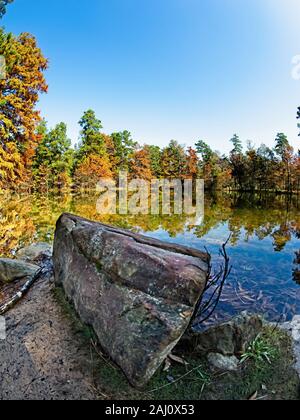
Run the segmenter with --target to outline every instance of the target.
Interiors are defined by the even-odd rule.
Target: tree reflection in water
[[[293,270],[293,277],[295,282],[300,285],[300,249],[299,251],[295,253],[296,257],[294,261],[295,266],[296,266]]]
[[[0,197],[0,255],[5,256],[12,256],[18,248],[35,241],[53,242],[56,221],[62,212],[71,212],[87,218],[143,233],[164,240],[176,242],[198,248],[208,247],[213,257],[214,264],[219,265],[219,248],[231,234],[231,239],[228,249],[234,269],[229,279],[219,308],[215,315],[215,319],[222,320],[238,311],[245,310],[263,312],[269,319],[289,318],[296,312],[300,313],[300,253],[299,249],[300,227],[299,197],[293,197],[282,195],[232,195],[222,194],[211,196],[207,195],[205,205],[205,218],[201,224],[194,218],[186,216],[122,216],[118,215],[104,216],[97,214],[96,205],[97,196],[93,194],[40,195],[18,196]]]

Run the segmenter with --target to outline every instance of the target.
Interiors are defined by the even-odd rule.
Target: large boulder
[[[16,260],[8,259],[0,259],[0,284],[7,284],[24,278],[33,276],[37,271],[39,267],[35,265],[26,263],[27,262]]]
[[[119,229],[93,222],[65,213],[58,221],[55,236],[53,257],[56,284],[63,287],[67,296],[71,301],[83,322],[93,327],[102,347],[121,368],[133,386],[142,387],[146,384],[181,338],[190,324],[196,305],[204,290],[208,271],[208,255],[199,251],[158,241]]]

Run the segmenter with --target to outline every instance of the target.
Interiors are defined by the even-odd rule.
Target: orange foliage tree
[[[95,188],[97,184],[101,178],[113,178],[113,174],[111,169],[111,165],[109,159],[107,155],[101,156],[93,154],[90,154],[80,163],[76,169],[74,176],[75,183],[78,187],[85,188]]]
[[[189,147],[186,159],[186,167],[185,174],[186,178],[189,178],[194,180],[198,178],[199,174],[199,165],[200,161],[197,154],[196,150],[195,150],[191,147]]]
[[[151,181],[152,177],[151,164],[149,151],[148,151],[146,147],[142,149],[135,152],[132,159],[132,163],[130,171],[130,175],[132,179],[141,179],[149,181]]]
[[[104,134],[102,134],[106,147],[107,154],[108,154],[112,172],[114,178],[116,178],[118,174],[118,157],[116,156],[116,152],[114,143],[112,137],[108,135]]]
[[[27,33],[21,34],[18,38],[10,34],[5,34],[3,30],[0,30],[0,55],[4,56],[6,63],[6,73],[0,82],[0,187],[8,183],[12,187],[30,179],[30,172],[32,161],[39,139],[36,133],[36,128],[40,118],[39,112],[35,108],[39,98],[39,94],[47,91],[47,86],[43,72],[47,69],[47,61],[38,47],[35,38],[31,35]],[[13,168],[8,164],[5,158],[8,154],[15,164]]]

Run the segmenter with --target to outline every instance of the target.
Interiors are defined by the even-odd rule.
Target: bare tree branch
[[[212,275],[212,267],[210,262],[206,285],[203,294],[196,307],[195,313],[193,318],[191,322],[191,326],[195,328],[207,321],[213,314],[217,308],[221,298],[224,288],[226,282],[232,271],[232,267],[230,264],[230,259],[227,253],[226,248],[231,238],[231,234],[226,242],[222,246],[220,250],[220,255],[224,261],[220,266],[220,268],[218,272]],[[206,296],[208,293],[210,296],[206,301]]]

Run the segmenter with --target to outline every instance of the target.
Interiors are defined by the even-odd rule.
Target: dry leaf
[[[253,401],[257,400],[258,396],[258,392],[255,392],[249,399],[249,401]]]
[[[171,362],[169,358],[168,357],[165,361],[165,365],[163,371],[165,372],[169,371],[169,370],[171,366]]]
[[[185,312],[180,314],[181,318],[186,319],[192,316],[192,312],[191,311],[187,311]]]
[[[188,365],[188,363],[183,359],[179,357],[172,354],[169,355],[169,359],[170,359],[175,362],[183,365]]]

